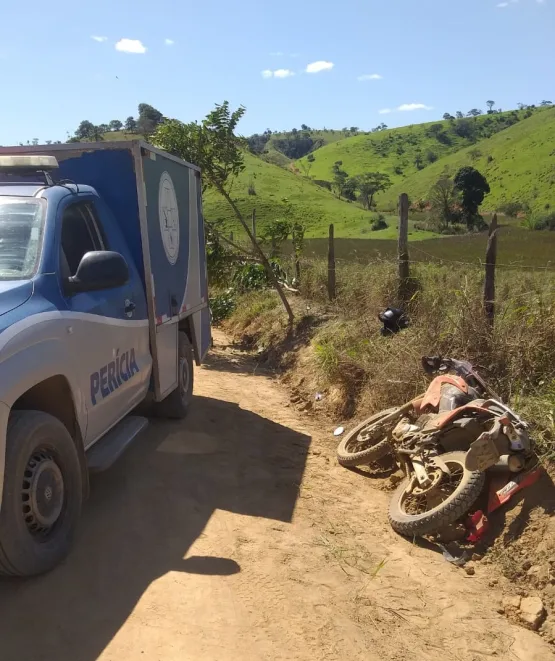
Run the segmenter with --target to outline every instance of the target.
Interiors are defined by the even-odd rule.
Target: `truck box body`
[[[88,472],[108,469],[148,424],[148,419],[138,414],[137,406],[145,402],[152,413],[174,419],[184,418],[193,402],[194,362],[201,363],[211,343],[207,287],[206,259],[199,169],[141,141],[0,148],[0,573],[19,576],[40,573],[53,567],[67,554],[88,488]]]
[[[199,365],[209,348],[211,341],[208,301],[204,229],[202,209],[200,172],[198,168],[140,141],[69,144],[36,147],[0,148],[0,153],[54,155],[60,164],[55,178],[93,187],[105,202],[124,236],[146,291],[153,362],[154,389],[157,399],[161,399],[177,385],[177,371],[174,358],[178,339],[178,321],[190,316],[193,328],[193,344],[196,361]]]

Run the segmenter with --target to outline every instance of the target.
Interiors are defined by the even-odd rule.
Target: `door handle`
[[[136,306],[134,302],[127,299],[125,302],[125,305],[124,310],[127,316],[131,316],[136,308]]]

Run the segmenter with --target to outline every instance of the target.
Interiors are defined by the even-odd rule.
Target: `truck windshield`
[[[44,214],[44,207],[40,200],[27,198],[5,197],[0,197],[0,279],[4,280],[19,279],[26,279],[32,276],[37,266],[40,251]]]

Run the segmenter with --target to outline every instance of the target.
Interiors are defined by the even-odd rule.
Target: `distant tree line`
[[[96,141],[100,141],[104,140],[105,135],[111,132],[118,132],[123,130],[128,133],[135,133],[147,136],[151,135],[164,118],[163,114],[152,106],[142,102],[138,107],[138,117],[129,116],[124,123],[120,120],[115,119],[106,124],[102,124],[96,125],[88,120],[81,121],[73,136],[70,137],[67,142]]]

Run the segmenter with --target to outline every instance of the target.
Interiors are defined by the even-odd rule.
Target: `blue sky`
[[[215,104],[225,99],[248,108],[240,129],[242,133],[289,129],[302,123],[317,127],[357,126],[368,129],[383,121],[392,126],[434,120],[447,111],[485,109],[485,101],[492,98],[503,110],[515,107],[518,102],[536,103],[544,99],[555,101],[555,0],[341,0],[240,0],[234,4],[226,0],[132,0],[89,0],[51,8],[41,0],[27,0],[23,5],[6,2],[0,10],[2,33],[0,40],[0,144],[7,145],[34,138],[65,140],[83,118],[98,124],[135,115],[139,102],[151,103],[166,115],[187,121],[202,118]]]

